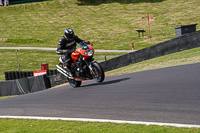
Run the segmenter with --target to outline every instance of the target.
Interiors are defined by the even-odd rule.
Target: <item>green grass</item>
[[[148,126],[144,125],[124,124],[109,123],[91,122],[84,122],[72,121],[52,120],[39,120],[19,119],[0,119],[0,132],[3,133],[19,133],[17,132],[23,133],[27,133],[25,132],[32,133],[98,133],[96,132],[105,133],[155,133],[198,133],[200,132],[200,128],[182,128],[166,126],[156,126],[152,125]]]
[[[46,1],[13,5],[6,7],[0,7],[0,22],[1,26],[0,31],[0,46],[31,46],[52,47],[56,47],[59,40],[63,35],[64,29],[67,27],[71,27],[79,37],[85,40],[88,40],[95,44],[94,49],[124,49],[131,50],[131,45],[134,41],[136,50],[144,48],[171,39],[175,37],[175,31],[174,27],[191,24],[199,23],[200,13],[200,0],[147,0],[143,1],[135,0],[105,0],[95,1],[84,4],[79,4],[82,2],[75,0],[49,0],[51,1]],[[150,17],[155,17],[155,21],[151,22],[151,33],[152,39],[148,39],[148,30],[147,19],[142,19],[149,11]],[[135,30],[138,29],[142,29],[146,30],[144,38],[138,38],[138,34]],[[200,30],[200,24],[197,24],[197,30]]]
[[[10,39],[10,38],[6,40],[5,43],[11,43],[20,44],[18,45],[25,43],[35,43],[33,44],[41,43],[45,43],[43,41],[35,39]]]

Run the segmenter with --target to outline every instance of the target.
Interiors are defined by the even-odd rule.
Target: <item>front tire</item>
[[[77,81],[73,79],[68,79],[69,83],[73,88],[80,87],[80,86],[82,83],[82,81]]]
[[[99,63],[95,62],[96,63],[92,63],[92,67],[94,74],[91,72],[92,77],[93,77],[96,82],[102,82],[105,78],[104,70],[103,69]]]

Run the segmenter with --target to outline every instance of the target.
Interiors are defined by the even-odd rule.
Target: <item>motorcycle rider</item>
[[[60,55],[61,55],[61,57],[64,63],[64,67],[67,71],[69,75],[69,76],[73,76],[72,75],[70,68],[71,62],[72,60],[70,54],[71,56],[71,53],[75,51],[76,47],[76,43],[79,43],[84,40],[80,39],[76,34],[75,36],[73,29],[69,28],[66,28],[64,31],[64,35],[59,41],[56,53]]]

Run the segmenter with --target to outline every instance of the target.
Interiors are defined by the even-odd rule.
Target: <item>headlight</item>
[[[91,56],[93,55],[93,50],[91,49],[83,53],[86,55]]]

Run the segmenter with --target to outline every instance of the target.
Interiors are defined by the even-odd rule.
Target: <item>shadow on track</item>
[[[124,79],[119,79],[107,81],[99,83],[95,83],[86,85],[82,85],[81,87],[85,87],[94,86],[101,85],[114,84],[120,82],[122,82],[126,80],[129,80],[131,78],[122,78]]]

